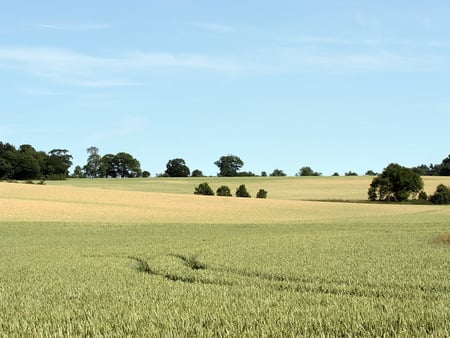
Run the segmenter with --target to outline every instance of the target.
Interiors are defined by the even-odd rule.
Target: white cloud
[[[137,52],[108,57],[93,56],[62,49],[52,48],[18,47],[0,47],[0,67],[23,71],[38,77],[45,78],[52,81],[76,86],[97,87],[140,86],[140,81],[133,80],[144,74],[162,68],[180,68],[211,71],[230,71],[240,69],[237,64],[223,58],[218,58],[200,54],[181,54],[154,52]]]
[[[65,31],[82,31],[101,30],[110,28],[110,25],[104,24],[94,24],[83,23],[79,24],[36,24],[35,26],[40,28],[52,30]]]

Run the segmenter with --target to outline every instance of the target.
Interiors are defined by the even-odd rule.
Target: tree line
[[[72,165],[72,157],[66,149],[54,149],[47,153],[42,151],[38,151],[30,145],[26,144],[22,145],[18,148],[8,143],[4,143],[0,142],[0,179],[28,180],[41,179],[65,179],[69,174],[69,169]]]
[[[0,143],[0,179],[30,180],[43,179],[64,179],[68,177],[81,178],[124,178],[147,177],[151,176],[150,172],[142,170],[140,162],[129,153],[123,152],[101,155],[98,148],[94,146],[87,148],[87,160],[84,166],[76,165],[72,174],[68,173],[72,165],[72,157],[67,149],[54,149],[49,152],[39,151],[27,144],[22,145],[18,148],[8,143]],[[242,171],[245,162],[238,156],[229,154],[220,157],[214,164],[218,167],[217,176],[222,177],[249,176],[259,176],[250,171]],[[205,175],[199,168],[191,171],[183,158],[176,158],[168,161],[164,172],[154,175],[158,177],[201,177]],[[421,176],[431,175],[450,176],[450,154],[440,164],[420,165],[410,169]],[[322,173],[315,171],[309,166],[302,166],[295,176],[321,176]],[[288,176],[283,170],[277,168],[270,173],[263,171],[260,176]],[[357,176],[358,174],[352,171],[347,171],[344,176]],[[378,174],[369,169],[365,175],[374,176]],[[332,176],[340,176],[337,172]]]

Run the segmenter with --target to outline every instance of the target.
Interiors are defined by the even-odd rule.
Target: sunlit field
[[[371,336],[450,336],[450,206],[365,203],[370,177],[257,178],[118,179],[86,179],[49,182],[45,185],[0,182],[0,336],[272,336],[339,336],[348,335]],[[215,191],[222,184],[228,185],[233,193],[239,184],[245,183],[253,198],[261,187],[268,191],[268,199],[198,196],[193,194],[194,187],[206,180]],[[432,193],[439,183],[450,185],[448,177],[424,178],[427,193]]]

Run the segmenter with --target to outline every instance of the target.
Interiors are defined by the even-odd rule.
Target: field
[[[358,203],[366,199],[370,177],[258,178],[230,179],[216,178],[187,179],[71,180],[40,185],[0,183],[0,336],[316,336],[450,336],[450,206]],[[238,184],[245,183],[253,197],[260,187],[269,192],[267,200],[193,196],[194,187],[205,180],[215,189],[222,184],[228,185],[233,193]],[[428,194],[440,183],[450,184],[450,178],[424,178]]]

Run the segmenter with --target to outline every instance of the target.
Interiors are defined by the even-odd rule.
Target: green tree
[[[450,204],[450,187],[448,187],[442,184],[441,184],[437,186],[435,193],[431,195],[429,199],[431,203],[436,204]]]
[[[100,163],[98,169],[98,176],[90,176],[90,177],[115,178],[117,177],[117,172],[115,171],[114,164],[114,159],[115,155],[111,154],[106,154],[101,157]]]
[[[244,164],[244,163],[238,156],[232,155],[226,155],[228,156],[223,156],[217,161],[213,163],[217,166],[218,166],[219,170],[218,176],[227,177],[231,177],[238,176],[240,170]]]
[[[20,146],[17,154],[17,158],[16,167],[13,179],[24,180],[29,180],[38,179],[42,177],[45,164],[46,154],[43,152],[38,152],[30,145],[25,144]]]
[[[357,176],[359,175],[355,172],[350,171],[346,172],[345,171],[345,176]]]
[[[114,157],[112,162],[113,166],[113,169],[116,173],[116,177],[127,178],[133,178],[141,176],[142,172],[139,161],[132,156],[128,153],[124,152],[118,152]]]
[[[274,171],[269,175],[272,176],[287,176],[284,172],[283,170],[278,169],[274,169]]]
[[[232,196],[230,188],[227,186],[221,185],[216,191],[217,196],[228,196],[226,197]]]
[[[321,176],[321,173],[313,171],[309,166],[305,166],[305,167],[300,168],[299,172],[295,175],[298,176]]]
[[[420,176],[411,169],[407,168],[395,163],[391,163],[385,168],[381,174],[374,178],[369,187],[368,194],[370,200],[391,201],[397,201],[399,202],[407,200],[411,194],[416,194],[423,189],[423,182]]]
[[[203,172],[200,170],[199,169],[195,169],[194,171],[193,169],[191,176],[194,177],[204,177]]]
[[[170,160],[169,160],[166,166],[166,170],[165,172],[168,176],[173,177],[188,177],[190,174],[190,170],[186,164],[184,159],[178,158]]]
[[[250,198],[251,196],[247,190],[246,186],[243,184],[239,186],[236,191],[236,197],[243,197]]]
[[[86,177],[81,166],[77,165],[74,169],[72,176],[74,178],[84,178]]]
[[[92,178],[101,177],[101,166],[105,164],[103,163],[102,162],[102,158],[99,153],[99,149],[96,147],[92,146],[86,149],[88,155],[87,162],[84,168],[85,175]]]
[[[148,178],[152,175],[151,174],[149,171],[145,170],[142,172],[142,178]]]
[[[442,162],[439,169],[439,175],[444,176],[450,176],[450,155],[448,155]]]
[[[10,179],[14,178],[15,174],[15,170],[17,167],[17,162],[18,152],[16,148],[12,145],[8,143],[4,144],[0,141],[0,179]]]
[[[69,169],[72,165],[72,157],[66,149],[52,149],[48,154],[46,159],[45,174],[46,179],[55,179],[59,180],[68,178],[69,173]]]
[[[214,196],[214,192],[206,181],[203,183],[199,184],[199,186],[195,188],[194,194],[199,195],[205,195]]]

